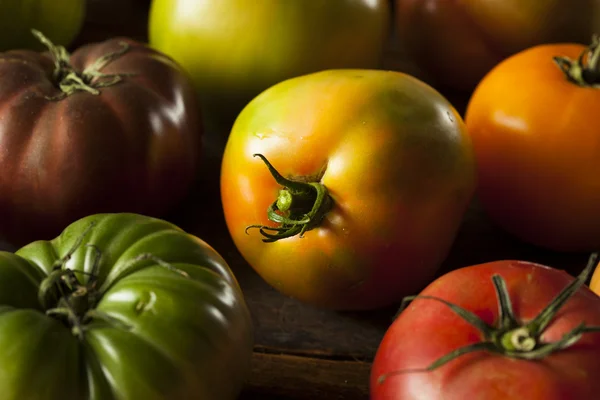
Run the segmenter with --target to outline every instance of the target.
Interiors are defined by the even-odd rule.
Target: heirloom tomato
[[[391,24],[388,0],[330,0],[324,1],[290,0],[154,0],[151,7],[149,25],[149,41],[152,46],[171,56],[191,73],[205,107],[211,107],[211,112],[232,121],[246,103],[265,89],[285,79],[325,69],[338,68],[375,68],[379,66],[382,50]]]
[[[372,70],[329,70],[287,80],[268,89],[249,103],[238,117],[229,137],[222,162],[221,181],[222,201],[228,229],[237,247],[250,265],[270,284],[287,295],[317,306],[336,309],[369,309],[399,301],[402,296],[424,286],[433,276],[449,251],[474,190],[474,164],[470,142],[461,117],[447,100],[423,82],[403,73]]]
[[[596,269],[593,274],[591,280],[590,285],[590,289],[595,293],[599,295],[600,295],[600,262],[596,267]]]
[[[498,63],[507,57],[535,45],[556,42],[583,42],[600,29],[599,17],[600,5],[599,0],[461,0],[457,1],[439,0],[394,0],[396,5],[395,18],[398,37],[421,70],[428,74],[428,80],[434,84],[471,92],[481,78]]]
[[[491,218],[510,233],[529,243],[560,251],[593,251],[600,248],[600,132],[597,124],[600,111],[600,42],[596,39],[590,48],[576,44],[541,45],[514,55],[497,66],[480,82],[469,103],[465,119],[474,147],[478,170],[478,197]]]
[[[249,371],[253,342],[251,318],[236,280],[223,258],[205,242],[167,222],[141,215],[121,213],[91,215],[74,222],[53,240],[32,242],[14,253],[0,252],[0,344],[4,350],[0,354],[0,384],[3,400],[159,399],[180,400],[189,399],[234,400],[239,393]]]
[[[60,45],[67,46],[74,40],[83,25],[86,8],[86,0],[0,0],[0,51],[16,49],[40,49],[44,46],[31,35],[31,30],[35,29],[46,33],[50,40]]]
[[[187,76],[170,58],[131,40],[117,38],[100,43],[86,45],[69,55],[63,47],[54,45],[38,31],[35,35],[51,50],[45,53],[22,50],[0,53],[0,235],[15,245],[21,245],[35,238],[49,238],[58,234],[61,228],[79,218],[92,213],[129,211],[158,216],[178,201],[186,192],[194,179],[200,145],[201,128],[195,91]]]
[[[474,399],[497,400],[519,399],[536,400],[596,400],[600,389],[600,298],[588,289],[584,284],[597,260],[596,253],[580,276],[575,279],[563,271],[524,261],[497,261],[455,270],[439,278],[422,291],[398,316],[389,328],[378,348],[371,372],[371,400],[455,400]]]

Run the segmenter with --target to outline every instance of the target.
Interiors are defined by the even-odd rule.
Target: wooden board
[[[280,294],[261,280],[244,260],[236,249],[226,229],[220,203],[218,181],[219,174],[220,152],[228,134],[228,128],[209,124],[204,157],[204,171],[193,191],[180,207],[166,218],[207,241],[227,260],[238,279],[245,295],[254,320],[256,341],[253,370],[241,399],[309,399],[313,400],[328,399],[367,399],[370,365],[379,344],[396,311],[397,305],[374,311],[355,313],[326,311],[307,306]],[[540,262],[577,273],[585,263],[587,254],[560,254],[542,250],[519,242],[492,225],[475,201],[464,219],[462,227],[451,251],[441,269],[441,273],[460,267],[500,259],[518,259]],[[85,26],[74,46],[115,36],[128,36],[142,41],[146,40],[148,0],[89,0],[88,15]],[[414,72],[413,67],[406,63],[399,48],[391,40],[386,56],[386,68]],[[462,112],[468,97],[460,94],[444,93],[455,105]]]

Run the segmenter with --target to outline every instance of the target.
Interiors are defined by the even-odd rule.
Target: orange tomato
[[[593,274],[590,282],[589,287],[593,292],[600,296],[600,262],[596,267],[596,268]]]
[[[474,145],[478,172],[478,196],[491,218],[506,230],[529,243],[560,251],[591,251],[600,248],[600,101],[598,57],[600,53],[599,43],[596,39],[589,49],[579,44],[557,44],[536,46],[511,57],[494,68],[479,84],[468,105],[465,120]],[[583,59],[577,60],[584,53]]]
[[[311,304],[332,309],[369,309],[393,303],[419,290],[432,278],[448,252],[474,190],[474,165],[471,146],[462,118],[445,98],[426,84],[403,73],[367,70],[329,70],[288,80],[273,86],[250,102],[238,117],[229,137],[223,158],[221,180],[222,202],[229,231],[239,251],[253,268],[270,284],[285,294]],[[246,229],[252,225],[284,228],[266,214],[270,206],[279,214],[298,221],[312,215],[303,233],[287,224],[288,236],[266,244],[259,229]],[[262,154],[281,175],[293,182],[278,183],[263,161],[256,154]],[[325,190],[325,197],[315,214],[311,214],[318,192]],[[294,199],[290,206],[289,199],[299,182],[303,182]]]

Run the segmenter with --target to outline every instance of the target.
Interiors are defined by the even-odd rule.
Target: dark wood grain
[[[356,313],[342,313],[316,309],[282,295],[269,286],[250,268],[233,244],[225,225],[220,202],[218,178],[221,152],[229,131],[229,126],[216,125],[207,118],[207,130],[205,139],[203,172],[193,190],[183,203],[166,218],[207,241],[227,260],[238,279],[245,295],[255,323],[256,343],[253,372],[241,399],[313,399],[367,399],[370,364],[379,344],[397,309],[396,305],[380,310]],[[501,259],[518,259],[539,262],[576,273],[583,267],[587,258],[586,254],[560,254],[546,251],[521,243],[500,230],[492,224],[474,201],[466,216],[452,249],[441,269],[439,274],[461,267]],[[89,0],[87,24],[73,46],[122,35],[145,41],[146,37],[148,0]],[[402,49],[391,39],[387,50],[384,68],[399,70],[419,76],[419,72],[403,57]],[[469,95],[441,91],[463,113]]]
[[[292,399],[296,400],[309,399],[325,399],[330,400],[345,399],[368,399],[368,385],[364,378],[370,372],[370,364],[366,362],[354,361],[333,360],[284,354],[267,354],[256,352],[254,360],[255,364],[248,387],[242,398],[244,400],[254,399],[261,400]]]

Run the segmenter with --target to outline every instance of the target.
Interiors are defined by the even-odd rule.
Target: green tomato
[[[0,252],[0,349],[0,385],[3,400],[52,400],[197,399],[224,400],[235,399],[249,370],[253,339],[251,319],[237,282],[224,260],[208,244],[165,221],[135,214],[99,214],[86,217],[70,225],[55,240],[34,242],[13,253]]]
[[[85,15],[85,0],[0,0],[0,51],[15,49],[32,49],[37,50],[45,48],[32,34],[30,30],[35,29],[42,32],[54,43],[58,45],[68,46],[74,39],[81,29]]]
[[[248,101],[265,89],[286,79],[326,69],[343,68],[375,68],[379,66],[384,43],[387,37],[390,23],[389,0],[154,0],[151,6],[149,24],[149,41],[152,46],[172,57],[190,73],[208,110],[225,112],[234,117]]]

